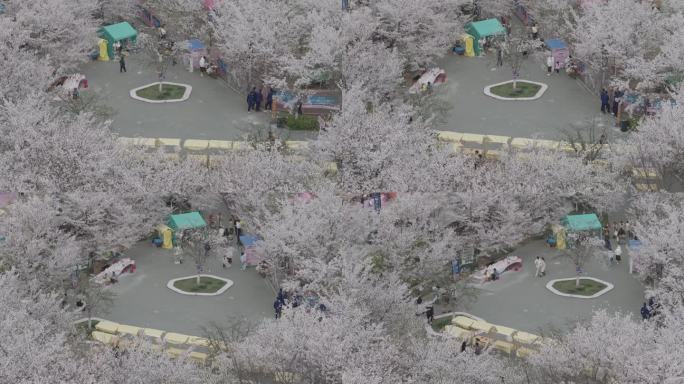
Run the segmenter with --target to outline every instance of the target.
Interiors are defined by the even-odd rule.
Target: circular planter
[[[605,285],[606,287],[590,296],[586,295],[569,294],[559,291],[553,286],[557,282],[566,281],[570,281],[575,282],[576,278],[569,278],[555,279],[550,281],[546,284],[546,288],[555,294],[560,296],[577,298],[586,299],[591,299],[596,298],[608,292],[614,288],[614,285],[608,282],[598,279],[591,277],[581,277],[580,280],[591,280]]]
[[[225,283],[221,288],[214,292],[209,293],[199,292],[191,292],[180,289],[175,287],[175,283],[182,280],[195,279],[197,275],[186,276],[170,280],[167,284],[167,287],[173,291],[180,294],[195,296],[214,296],[222,294],[234,284],[231,280],[220,277],[214,275],[200,274],[200,278],[206,277],[222,281]]]
[[[162,82],[163,85],[171,85],[183,87],[185,88],[183,95],[179,98],[159,100],[149,99],[138,95],[137,92],[144,89],[154,86],[158,86],[160,82],[156,82],[132,89],[129,93],[132,98],[141,101],[149,103],[166,103],[181,102],[186,100],[189,98],[192,91],[192,86],[186,84],[170,82]]]
[[[509,80],[501,83],[493,84],[484,88],[484,94],[488,96],[499,100],[510,101],[529,101],[539,99],[544,93],[548,87],[546,84],[533,81],[525,80],[517,80],[517,83],[527,83],[539,86],[540,87],[534,96],[527,97],[506,97],[497,95],[492,93],[491,89],[495,87],[507,84],[512,84],[514,80]]]

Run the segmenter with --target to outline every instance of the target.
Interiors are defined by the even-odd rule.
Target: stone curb
[[[223,281],[226,283],[225,285],[216,292],[212,293],[199,293],[187,292],[179,289],[174,286],[175,281],[184,280],[191,278],[195,278],[197,275],[193,275],[177,278],[171,280],[167,283],[167,287],[173,291],[180,294],[194,296],[216,296],[222,294],[234,284],[231,280],[213,275],[204,274],[200,274],[199,277],[208,277]]]
[[[539,99],[543,95],[547,89],[549,85],[543,83],[527,80],[520,79],[516,82],[524,82],[537,85],[541,87],[535,96],[529,97],[514,98],[504,97],[496,95],[491,92],[491,88],[509,83],[513,83],[513,80],[498,83],[490,85],[484,88],[484,94],[488,96],[499,100],[508,101],[530,101]]]
[[[162,84],[174,85],[181,86],[185,87],[185,91],[183,95],[180,99],[160,100],[152,100],[140,97],[136,93],[137,91],[154,85],[158,85],[160,82],[156,82],[145,85],[132,89],[129,93],[133,99],[149,103],[157,104],[164,103],[182,102],[189,98],[192,91],[192,86],[187,84],[171,82],[162,82]]]
[[[576,298],[585,299],[591,299],[596,298],[610,291],[614,288],[614,285],[610,283],[596,278],[590,277],[580,277],[580,279],[586,279],[595,281],[606,285],[606,288],[605,288],[591,296],[576,295],[572,294],[567,294],[559,291],[553,287],[553,284],[560,281],[573,281],[577,278],[568,278],[554,279],[550,281],[546,284],[546,288],[550,290],[553,293],[560,296]]]

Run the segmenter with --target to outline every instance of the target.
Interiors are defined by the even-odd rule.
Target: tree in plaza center
[[[507,62],[511,69],[513,81],[512,89],[517,89],[517,81],[520,76],[520,71],[524,62],[538,50],[543,44],[542,40],[529,38],[524,31],[518,29],[510,36],[506,40],[499,43],[499,47],[502,51],[504,61]]]
[[[583,272],[584,274],[584,266],[589,259],[592,256],[601,249],[602,241],[597,237],[585,232],[575,232],[566,234],[569,247],[566,251],[566,254],[571,258],[576,269],[576,275],[575,286],[580,287],[580,279]]]
[[[158,93],[161,94],[163,90],[163,83],[166,77],[166,73],[170,65],[175,64],[178,53],[178,48],[176,43],[169,39],[163,39],[158,36],[143,33],[138,36],[137,44],[141,47],[145,54],[144,56],[149,64],[155,66],[158,75],[159,83]]]
[[[222,251],[226,245],[226,241],[225,237],[219,235],[217,231],[205,226],[204,228],[184,230],[176,239],[180,242],[182,250],[189,253],[195,263],[197,271],[196,280],[196,285],[200,285],[200,277],[210,256],[221,254],[225,254],[225,250]]]

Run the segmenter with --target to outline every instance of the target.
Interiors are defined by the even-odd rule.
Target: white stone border
[[[181,102],[187,100],[190,96],[192,90],[192,86],[187,84],[171,82],[162,82],[162,84],[174,85],[181,86],[185,87],[185,91],[183,95],[180,99],[158,100],[152,100],[141,97],[136,94],[139,90],[155,85],[159,85],[159,82],[155,82],[132,89],[129,93],[132,98],[141,101],[149,103],[162,103]]]
[[[174,286],[175,281],[184,280],[197,277],[197,275],[192,275],[178,278],[170,280],[167,284],[167,287],[173,291],[180,294],[195,296],[216,296],[222,294],[234,284],[231,280],[213,275],[205,274],[200,274],[200,277],[208,277],[223,281],[226,283],[225,285],[216,292],[213,293],[187,292],[179,289]]]
[[[596,298],[608,292],[614,288],[614,285],[610,283],[596,278],[590,277],[580,277],[580,279],[586,279],[595,281],[606,285],[606,288],[605,288],[591,296],[578,295],[572,294],[567,294],[559,291],[553,287],[553,284],[560,281],[575,281],[577,278],[571,278],[553,279],[546,284],[546,288],[555,294],[560,296],[577,298],[586,299],[591,299]]]
[[[492,93],[491,88],[509,83],[513,83],[513,80],[498,83],[490,85],[484,88],[484,94],[491,97],[499,100],[512,101],[529,101],[538,99],[544,94],[548,87],[548,84],[522,79],[517,80],[517,82],[525,82],[537,85],[541,87],[535,96],[529,97],[512,98],[499,96]]]

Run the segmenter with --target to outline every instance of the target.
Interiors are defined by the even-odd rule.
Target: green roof
[[[129,23],[125,22],[119,23],[103,27],[102,29],[103,33],[109,40],[118,41],[131,38],[137,36],[137,32]]]
[[[584,214],[580,215],[567,215],[562,219],[562,223],[568,231],[573,232],[596,230],[601,230],[602,226],[596,214]]]
[[[506,30],[500,22],[496,18],[489,19],[475,22],[468,23],[467,32],[477,38],[481,38],[495,35],[506,34]]]
[[[171,215],[169,219],[169,227],[175,230],[181,230],[199,228],[205,227],[207,225],[202,217],[199,212],[190,212],[182,214]]]

